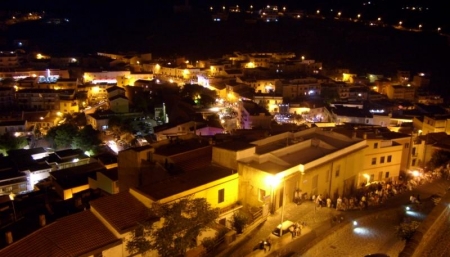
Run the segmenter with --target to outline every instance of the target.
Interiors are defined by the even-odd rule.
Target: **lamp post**
[[[16,214],[14,202],[14,199],[16,195],[12,192],[9,194],[9,197],[12,203],[14,216],[14,221],[16,221],[17,217],[16,219]]]

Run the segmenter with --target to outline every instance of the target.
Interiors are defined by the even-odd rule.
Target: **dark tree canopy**
[[[145,231],[143,236],[134,236],[131,240],[127,242],[127,250],[133,253],[144,253],[155,249],[162,257],[180,256],[184,256],[187,250],[196,246],[196,240],[200,233],[206,230],[208,225],[216,220],[219,214],[218,209],[213,209],[205,198],[183,198],[171,204],[161,205],[155,205],[150,211],[155,213],[161,218],[162,224],[156,228],[149,224],[144,227]]]
[[[433,169],[441,166],[445,165],[450,162],[450,152],[442,150],[438,150],[433,153],[431,158],[429,162],[428,163],[429,168]]]
[[[54,148],[59,149],[63,148],[67,148],[71,146],[74,137],[78,132],[78,128],[75,124],[66,123],[59,126],[57,126],[50,128],[46,136],[46,139],[53,144]]]
[[[9,134],[10,133],[6,133],[0,136],[0,153],[2,153],[6,156],[7,151],[11,150],[18,149],[25,147],[28,143],[27,139],[24,137],[15,137]]]
[[[73,138],[72,147],[74,148],[78,148],[84,151],[88,151],[95,152],[96,149],[98,145],[102,142],[100,138],[100,132],[94,129],[91,125],[87,125],[77,133],[77,135]]]

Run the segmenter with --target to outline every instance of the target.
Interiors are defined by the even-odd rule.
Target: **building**
[[[11,107],[15,102],[15,93],[14,88],[2,87],[0,87],[0,108],[4,109],[7,108]]]
[[[123,95],[116,95],[109,98],[109,106],[110,110],[116,113],[128,113],[129,111],[129,103],[128,98]]]
[[[407,86],[399,85],[390,85],[386,87],[386,95],[387,95],[389,99],[399,99],[411,101],[414,101],[415,99],[416,88],[406,85]]]
[[[254,102],[270,112],[273,115],[279,112],[279,105],[283,103],[283,97],[281,96],[270,94],[255,94],[253,98]]]
[[[77,256],[102,256],[107,257],[122,256],[122,241],[111,232],[93,212],[87,210],[62,218],[55,222],[46,226],[18,241],[0,250],[0,255],[5,256],[46,256],[50,257]],[[14,235],[11,235],[12,242]]]
[[[347,195],[355,190],[362,176],[360,168],[363,164],[364,149],[367,143],[362,138],[350,137],[337,133],[316,128],[312,128],[295,133],[287,132],[249,143],[239,142],[231,142],[215,145],[213,149],[213,162],[237,170],[239,174],[239,197],[242,202],[251,206],[262,206],[266,213],[270,210],[274,211],[279,208],[285,203],[292,202],[295,191],[300,190],[309,196],[321,194],[335,198],[339,195]]]
[[[71,167],[67,167],[63,169],[55,170],[50,173],[52,179],[52,183],[55,188],[55,190],[61,198],[61,199],[65,200],[73,198],[75,194],[90,189],[89,177],[97,176],[97,173],[105,172],[106,168],[101,164],[97,162],[88,163]]]
[[[238,102],[239,106],[238,111],[237,121],[241,129],[250,129],[258,127],[265,129],[270,128],[270,124],[272,120],[273,116],[264,108],[252,101],[243,100]]]

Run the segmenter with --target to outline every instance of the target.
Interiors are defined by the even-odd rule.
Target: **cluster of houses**
[[[320,194],[336,199],[340,195],[352,195],[357,189],[374,182],[397,181],[403,172],[424,169],[435,150],[450,150],[450,116],[445,108],[436,105],[443,102],[439,96],[418,96],[417,89],[426,86],[429,81],[424,74],[419,74],[410,81],[408,72],[398,72],[398,78],[387,79],[373,73],[361,79],[345,70],[323,72],[321,64],[303,57],[296,59],[294,53],[235,53],[216,60],[192,61],[181,58],[174,60],[153,60],[149,54],[131,56],[105,53],[98,54],[100,60],[107,60],[112,67],[126,67],[127,70],[80,73],[80,78],[69,78],[67,70],[24,71],[17,77],[18,71],[0,71],[2,82],[11,77],[15,83],[9,84],[3,83],[0,92],[0,106],[7,109],[17,105],[24,109],[36,109],[32,112],[22,112],[15,118],[10,114],[3,114],[0,123],[0,134],[31,131],[36,126],[56,126],[57,122],[51,119],[53,112],[73,113],[85,110],[86,122],[101,131],[108,130],[108,119],[113,116],[140,116],[130,108],[135,95],[145,93],[151,96],[157,89],[171,84],[181,86],[187,83],[193,83],[215,90],[219,98],[237,110],[234,116],[236,123],[232,133],[224,134],[222,128],[202,127],[195,121],[177,124],[169,128],[155,129],[155,141],[148,145],[126,149],[116,154],[105,153],[89,157],[77,148],[50,152],[43,148],[22,149],[9,151],[7,156],[0,156],[0,196],[5,197],[38,190],[41,182],[47,179],[62,200],[81,199],[85,191],[100,190],[105,196],[90,202],[90,209],[62,218],[15,242],[11,231],[7,237],[8,246],[0,251],[1,256],[48,255],[49,251],[55,256],[129,256],[125,243],[139,232],[139,224],[149,219],[164,222],[147,210],[155,203],[168,204],[188,196],[206,199],[211,206],[221,209],[217,224],[232,229],[232,214],[244,207],[255,207],[263,217],[294,200],[295,192],[301,191],[308,196]],[[325,91],[338,97],[327,106],[316,99]],[[214,235],[216,228],[212,228],[196,241],[200,248],[202,238]],[[77,92],[85,92],[88,102],[83,104],[75,96]],[[108,110],[90,112],[86,107],[97,108],[106,102]],[[83,63],[83,58],[67,58],[67,63]],[[34,118],[25,118],[38,110],[42,112]],[[166,115],[164,106],[157,110]],[[148,256],[157,256],[156,251]],[[279,125],[272,122],[275,117]],[[11,208],[2,211],[11,212]]]
[[[155,203],[168,204],[188,196],[205,198],[212,207],[221,209],[217,224],[232,229],[232,214],[244,207],[258,209],[263,217],[294,200],[295,193],[299,190],[308,196],[320,194],[336,198],[340,195],[350,195],[359,188],[374,182],[386,181],[395,182],[403,172],[421,170],[436,150],[449,148],[447,133],[409,134],[391,131],[385,127],[360,124],[347,124],[330,128],[313,127],[294,132],[285,132],[255,140],[249,140],[242,136],[216,137],[201,137],[191,133],[178,136],[176,140],[165,139],[150,145],[120,151],[118,155],[85,156],[78,150],[57,151],[49,155],[37,149],[11,151],[10,155],[1,158],[2,167],[1,174],[7,171],[11,174],[20,169],[24,174],[13,190],[19,190],[27,186],[28,181],[49,177],[54,188],[62,199],[80,198],[88,190],[100,190],[107,195],[90,202],[90,209],[57,220],[19,241],[12,243],[14,235],[9,235],[10,245],[0,251],[2,255],[30,254],[39,251],[46,252],[50,249],[58,250],[69,256],[89,255],[116,256],[129,256],[125,244],[139,229],[142,223],[149,219],[160,220],[147,210]],[[202,238],[215,235],[217,227],[213,227],[197,239],[200,248]],[[64,231],[68,226],[71,230],[69,237],[59,237],[54,231]],[[6,168],[6,159],[11,165]],[[28,167],[23,160],[29,160]],[[7,194],[9,189],[2,188]]]

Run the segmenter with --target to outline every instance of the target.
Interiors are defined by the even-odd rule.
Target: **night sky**
[[[23,24],[11,26],[5,31],[0,31],[0,35],[6,38],[3,42],[11,42],[15,39],[28,38],[41,51],[84,53],[88,52],[107,51],[124,52],[128,51],[151,52],[155,57],[164,56],[185,56],[189,59],[218,57],[234,51],[291,51],[324,62],[324,66],[347,67],[359,72],[394,72],[398,69],[406,69],[416,72],[446,73],[445,65],[450,57],[448,41],[445,37],[441,37],[433,30],[442,23],[442,31],[447,33],[448,27],[443,21],[450,22],[443,13],[445,9],[437,7],[445,1],[434,1],[430,3],[417,1],[371,1],[371,6],[362,6],[363,1],[339,1],[331,0],[305,1],[301,0],[267,1],[189,0],[195,11],[188,14],[174,14],[173,9],[174,4],[185,4],[183,0],[146,1],[140,0],[123,1],[118,4],[104,0],[53,1],[37,0],[0,1],[0,9],[4,15],[8,10],[45,11],[47,17],[69,18],[70,22],[61,26],[46,25],[41,22],[33,24]],[[213,6],[215,10],[220,10],[222,6],[238,5],[242,8],[248,8],[252,2],[257,2],[253,9],[258,9],[267,4],[278,4],[281,8],[285,3],[289,10],[301,9],[311,13],[318,9],[330,19],[319,22],[315,20],[307,19],[294,23],[282,22],[275,24],[260,23],[251,25],[245,23],[244,13],[237,16],[230,16],[229,22],[213,23],[209,7]],[[354,17],[360,12],[365,19],[375,19],[381,16],[386,23],[395,23],[402,19],[405,26],[416,26],[420,23],[428,31],[421,33],[399,31],[391,28],[375,28],[348,22],[337,22],[332,18],[340,10],[344,17]],[[427,6],[430,10],[420,12],[400,9],[412,5],[418,6]]]

